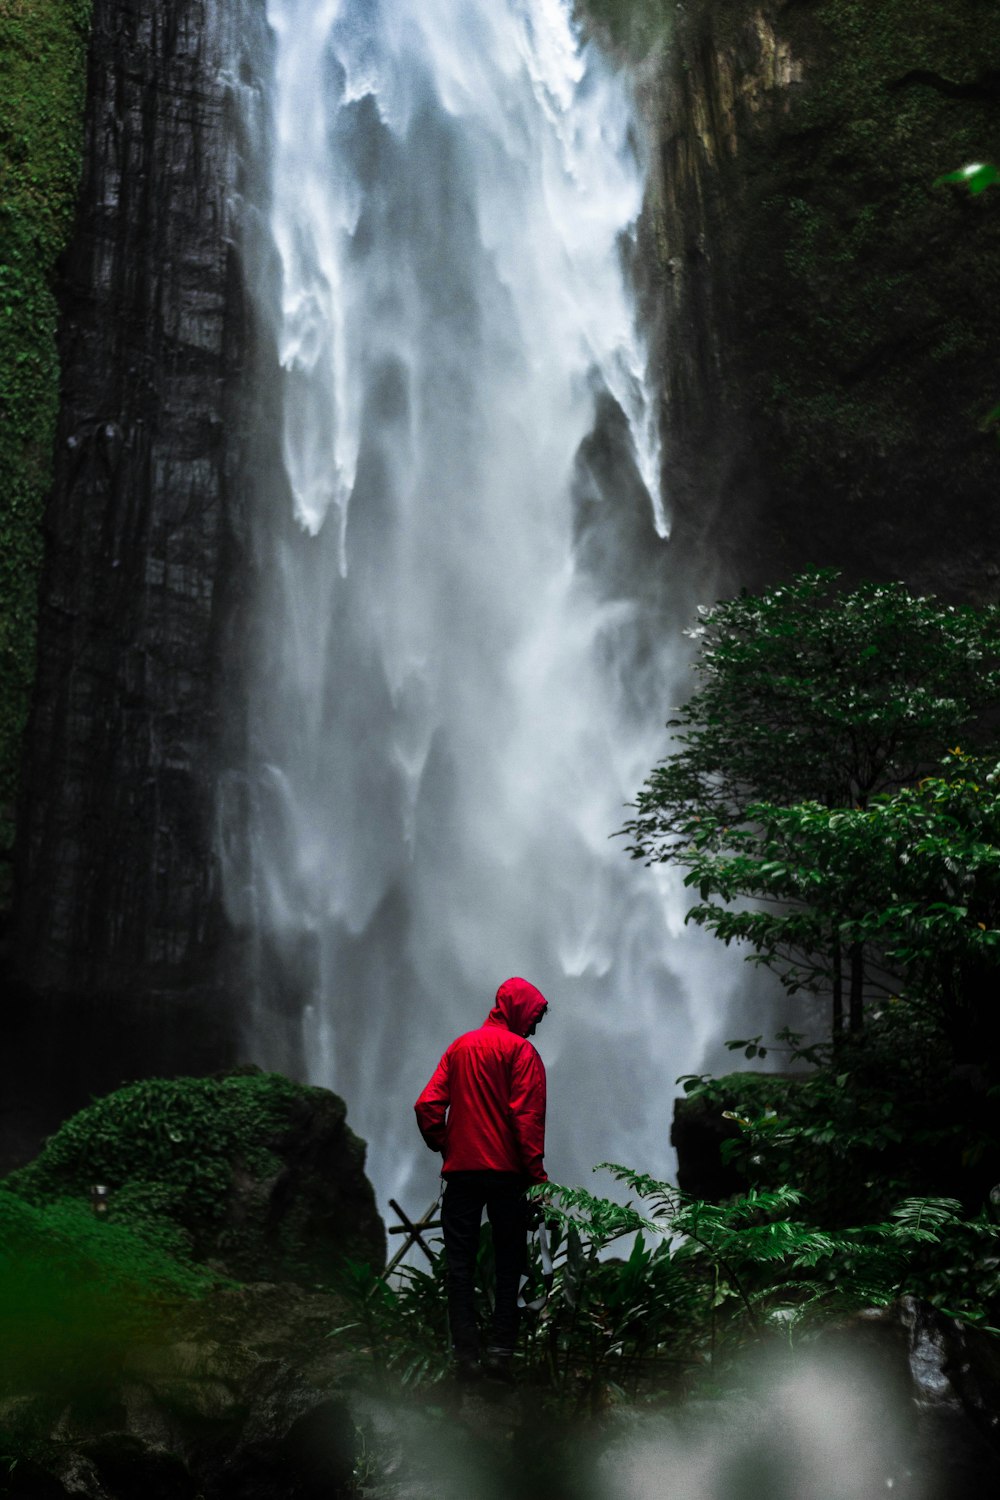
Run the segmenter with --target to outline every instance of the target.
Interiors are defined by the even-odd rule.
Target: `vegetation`
[[[129,1348],[156,1335],[176,1307],[200,1295],[217,1279],[192,1266],[187,1237],[166,1219],[135,1219],[128,1222],[103,1222],[96,1218],[88,1202],[65,1197],[36,1207],[8,1192],[0,1192],[0,1343],[4,1350],[0,1381],[0,1394],[32,1390],[96,1390],[118,1374]]]
[[[595,1409],[613,1400],[711,1390],[747,1343],[804,1340],[833,1318],[913,1292],[991,1330],[1000,1312],[1000,1280],[996,1268],[1000,1229],[986,1218],[968,1221],[956,1199],[904,1198],[882,1221],[828,1230],[809,1217],[803,1193],[794,1187],[755,1188],[720,1206],[686,1196],[669,1184],[617,1165],[603,1164],[639,1203],[624,1205],[579,1188],[546,1188],[552,1268],[547,1272],[533,1247],[519,1359],[520,1376],[561,1408]],[[349,1288],[359,1319],[334,1333],[363,1329],[371,1360],[381,1376],[393,1369],[404,1386],[438,1382],[448,1370],[443,1257],[429,1271],[410,1268],[397,1288],[356,1267]],[[479,1294],[484,1325],[489,1314],[491,1267],[488,1236],[484,1233],[479,1262]],[[625,1258],[607,1258],[607,1250],[626,1235],[633,1241]]]
[[[922,484],[924,467],[950,473],[958,460],[972,490],[988,480],[996,458],[974,444],[995,343],[996,326],[982,316],[996,244],[996,222],[988,203],[949,206],[933,186],[944,149],[955,160],[971,160],[994,135],[989,73],[996,65],[996,41],[954,0],[924,0],[917,21],[908,0],[826,0],[808,29],[809,87],[792,99],[780,158],[766,135],[760,142],[761,162],[742,162],[758,194],[745,252],[751,258],[750,301],[766,307],[783,298],[784,317],[757,318],[746,330],[749,375],[774,422],[774,440],[785,444],[784,467],[790,484],[810,478],[841,494],[849,513],[873,503],[872,483]],[[794,55],[798,54],[798,23],[791,17],[785,29]],[[956,424],[968,435],[968,450],[956,461]],[[947,391],[955,420],[940,421],[941,391]],[[778,161],[783,169],[782,191],[770,191]],[[779,291],[771,264],[782,268]],[[857,479],[868,468],[868,491]]]
[[[806,1045],[790,1032],[781,1039],[790,1062],[812,1066],[810,1074],[683,1079],[692,1106],[730,1123],[723,1154],[743,1188],[803,1191],[819,1225],[839,1230],[891,1214],[899,1200],[916,1194],[962,1198],[969,1221],[945,1236],[967,1274],[972,1256],[979,1286],[992,1285],[992,1272],[971,1247],[992,1234],[983,1205],[1000,1172],[997,981],[1000,964],[1000,767],[996,754],[997,610],[952,609],[893,585],[837,594],[833,574],[811,574],[758,599],[745,596],[709,611],[700,635],[702,686],[673,723],[679,749],[648,779],[632,824],[633,854],[677,862],[700,898],[687,915],[724,941],[749,944],[751,961],[774,970],[788,990],[829,991],[833,1000],[832,1043]],[[849,965],[851,1035],[842,1032],[845,954]],[[752,1060],[770,1051],[754,1036],[731,1044]],[[958,737],[981,748],[973,755],[956,743]],[[967,1315],[997,1319],[982,1305]],[[949,1306],[966,1305],[952,1286]]]
[[[306,1088],[280,1075],[249,1068],[216,1078],[153,1079],[129,1086],[99,1100],[66,1122],[32,1163],[0,1181],[0,1211],[9,1210],[12,1198],[43,1212],[91,1215],[92,1190],[99,1183],[107,1190],[107,1225],[158,1246],[184,1271],[204,1275],[204,1268],[250,1279],[298,1279],[310,1284],[333,1271],[339,1250],[302,1222],[303,1206],[288,1192],[279,1225],[269,1219],[271,1189],[286,1167],[279,1148],[303,1117],[315,1111],[333,1112],[332,1126],[342,1126],[343,1103],[323,1090]],[[354,1149],[354,1139],[343,1125],[346,1152]]]
[[[972,1216],[980,1212],[1000,1174],[1000,1123],[996,1103],[998,1094],[985,1069],[974,1064],[956,1065],[953,1051],[930,1011],[903,1000],[891,1000],[871,1015],[864,1034],[845,1038],[834,1048],[828,1043],[804,1045],[801,1036],[786,1030],[778,1034],[776,1047],[762,1045],[759,1036],[729,1043],[749,1059],[772,1055],[792,1063],[809,1063],[811,1070],[774,1073],[745,1071],[717,1078],[691,1075],[680,1080],[688,1100],[678,1108],[696,1111],[703,1121],[728,1122],[728,1138],[722,1140],[720,1154],[729,1167],[729,1184],[772,1187],[790,1182],[803,1191],[824,1224],[835,1226],[886,1216],[902,1197],[920,1194],[958,1196]]]
[[[976,1050],[984,976],[994,971],[1000,939],[997,770],[993,761],[971,758],[955,741],[989,747],[997,735],[985,712],[1000,699],[1000,609],[949,606],[888,583],[838,592],[836,572],[808,573],[759,597],[744,595],[709,609],[695,633],[702,649],[694,667],[704,682],[670,723],[677,749],[651,773],[637,799],[637,816],[625,825],[633,857],[678,863],[702,899],[687,916],[724,940],[750,943],[753,960],[775,970],[787,988],[830,991],[834,1036],[843,1028],[845,988],[852,1031],[862,1029],[864,996],[899,989],[945,1007],[955,1027]],[[767,907],[729,906],[748,897]],[[922,775],[938,763],[938,777]]]
[[[248,1068],[217,1078],[156,1079],[128,1086],[90,1105],[59,1128],[34,1162],[0,1180],[0,1343],[5,1353],[2,1389],[101,1387],[113,1380],[132,1345],[154,1339],[186,1305],[213,1289],[240,1280],[280,1280],[313,1286],[324,1269],[328,1281],[339,1258],[339,1247],[302,1222],[282,1151],[302,1128],[342,1142],[348,1156],[355,1142],[343,1122],[343,1103],[325,1090],[307,1088],[279,1075]],[[287,1182],[279,1223],[271,1222],[272,1191],[277,1181]],[[296,1183],[304,1182],[307,1167],[296,1163]]]
[[[69,237],[79,174],[86,43],[90,21],[91,0],[0,0],[0,873],[7,871],[0,893],[0,911],[9,904],[9,865],[21,743],[33,674],[42,506],[49,485],[58,396],[58,364],[55,344],[57,260]]]
[[[677,749],[651,773],[637,799],[637,817],[624,825],[634,841],[630,852],[651,861],[670,859],[689,841],[693,820],[708,822],[722,845],[732,826],[746,824],[748,802],[816,800],[828,807],[866,807],[872,796],[916,779],[958,736],[984,739],[977,720],[1000,696],[1000,608],[975,609],[912,595],[901,582],[841,590],[836,570],[810,571],[757,597],[747,594],[714,605],[690,633],[700,648],[693,668],[703,683],[669,722]]]
[[[751,959],[777,971],[788,990],[830,988],[834,996],[833,1033],[840,1033],[838,962],[842,951],[857,956],[857,1010],[852,1013],[852,1031],[862,1030],[861,996],[903,994],[934,1011],[936,1022],[961,1060],[993,1055],[998,1038],[993,1004],[1000,953],[1000,767],[995,760],[976,761],[957,749],[945,759],[943,774],[874,798],[867,807],[831,808],[815,803],[750,805],[751,828],[729,830],[730,850],[712,848],[713,833],[693,827],[691,844],[676,857],[688,868],[686,883],[697,887],[703,899],[687,915],[727,943],[743,940],[754,949]],[[766,905],[734,908],[708,899],[714,893],[726,903],[748,897]]]

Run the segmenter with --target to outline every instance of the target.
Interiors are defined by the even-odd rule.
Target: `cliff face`
[[[51,285],[72,228],[79,173],[84,97],[86,40],[90,24],[90,0],[63,0],[56,6],[35,0],[8,0],[0,9],[0,444],[0,950],[9,937],[15,805],[20,771],[20,753],[35,672],[35,626],[41,546],[40,522],[51,479],[50,464],[58,402],[58,367],[55,347],[57,311]]]
[[[239,447],[244,308],[232,244],[238,144],[225,66],[254,22],[252,9],[203,0],[95,0],[90,48],[84,171],[76,230],[64,265],[61,349],[62,395],[40,604],[38,674],[29,733],[17,880],[16,938],[21,979],[35,990],[73,996],[202,997],[215,986],[219,932],[211,850],[211,781],[219,747],[221,674],[238,669],[239,653],[229,637],[241,573]]]
[[[38,669],[19,825],[16,936],[20,982],[52,1009],[16,1015],[23,1058],[52,1022],[44,1070],[61,1110],[127,1076],[220,1064],[233,1055],[232,960],[213,871],[214,784],[218,766],[241,764],[232,675],[242,672],[243,596],[253,594],[241,468],[253,450],[255,418],[245,396],[249,322],[234,245],[241,164],[231,60],[268,45],[261,0],[94,0],[83,177],[75,235],[62,267],[61,408],[41,593]],[[757,0],[589,0],[589,9],[619,44],[641,55],[644,96],[658,143],[639,264],[664,381],[667,489],[675,519],[675,553],[703,598],[741,584],[758,585],[809,563],[840,566],[850,576],[892,576],[957,597],[996,597],[1000,450],[980,420],[1000,398],[1000,306],[992,292],[1000,234],[1000,189],[976,199],[932,183],[943,172],[975,157],[1000,158],[1000,38],[988,0]],[[35,1081],[21,1078],[11,1030],[7,1083],[37,1096]]]
[[[618,17],[626,43],[660,46],[660,75],[648,94],[660,141],[645,232],[644,278],[664,373],[667,477],[679,551],[695,569],[751,585],[811,562],[981,598],[996,593],[1000,456],[995,438],[977,425],[1000,395],[1000,313],[990,277],[1000,243],[1000,189],[975,200],[932,181],[962,160],[999,151],[1000,45],[983,0],[883,0],[693,0],[673,10],[670,38],[659,32],[662,4],[590,0],[599,20]],[[193,995],[215,990],[224,931],[212,874],[213,775],[220,762],[239,764],[238,747],[221,745],[223,675],[240,672],[239,596],[253,567],[244,545],[239,456],[250,450],[243,384],[247,318],[233,241],[239,150],[228,65],[248,48],[266,48],[263,6],[248,0],[96,0],[93,17],[83,179],[78,224],[64,270],[61,412],[41,600],[39,659],[20,837],[17,931],[21,975],[34,989],[79,994]]]
[[[756,586],[807,565],[838,566],[850,577],[901,577],[918,587],[969,599],[996,598],[1000,573],[1000,448],[982,420],[1000,398],[1000,309],[992,290],[1000,242],[1000,191],[972,200],[962,189],[933,186],[941,173],[1000,153],[1000,37],[983,0],[882,0],[690,0],[677,11],[647,98],[659,144],[645,234],[646,293],[657,316],[665,392],[666,482],[673,499],[677,544],[693,569],[709,577],[719,561],[725,587]]]

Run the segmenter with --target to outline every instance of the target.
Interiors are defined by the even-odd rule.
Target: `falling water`
[[[656,404],[626,276],[644,188],[641,137],[627,87],[580,33],[564,0],[266,0],[274,51],[242,91],[260,181],[247,214],[246,262],[259,293],[262,429],[272,423],[281,461],[259,467],[255,545],[260,582],[252,675],[250,774],[225,780],[219,841],[229,915],[254,938],[253,1054],[270,1065],[296,1067],[345,1095],[379,1189],[419,1206],[433,1191],[436,1167],[415,1136],[410,1104],[451,1036],[480,1022],[501,979],[523,973],[550,997],[552,1012],[538,1041],[550,1071],[550,1173],[561,1181],[583,1180],[602,1157],[666,1172],[672,1078],[700,1062],[716,1021],[707,1002],[713,961],[695,939],[678,940],[684,899],[662,875],[630,862],[612,834],[663,743],[662,722],[678,688],[676,630],[668,627],[666,518],[659,491]]]

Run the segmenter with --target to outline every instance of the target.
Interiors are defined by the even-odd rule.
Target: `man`
[[[479,1370],[479,1346],[474,1303],[474,1275],[484,1205],[492,1230],[496,1271],[495,1308],[486,1365],[494,1374],[508,1374],[517,1332],[517,1292],[525,1260],[527,1233],[525,1189],[532,1184],[548,1181],[543,1162],[547,1079],[542,1061],[527,1037],[531,1037],[549,1007],[543,995],[526,980],[514,977],[500,985],[493,1008],[482,1026],[457,1038],[447,1050],[415,1104],[418,1126],[428,1147],[443,1154],[442,1224],[448,1275],[449,1327],[460,1376],[472,1377]]]

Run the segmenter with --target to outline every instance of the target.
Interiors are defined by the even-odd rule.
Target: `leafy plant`
[[[689,632],[700,646],[694,669],[703,682],[666,726],[673,731],[673,753],[651,772],[636,801],[637,816],[623,828],[634,839],[629,852],[653,862],[671,859],[690,839],[693,824],[707,819],[721,848],[730,830],[747,824],[750,803],[815,801],[827,807],[865,807],[874,795],[916,780],[960,734],[967,745],[991,739],[978,723],[979,715],[1000,696],[1000,607],[949,606],[932,598],[912,595],[903,584],[865,584],[850,592],[840,590],[836,570],[811,571],[758,597],[744,594],[704,610],[701,624]]]
[[[947,184],[963,186],[972,197],[978,196],[988,188],[1000,181],[1000,170],[992,163],[971,163],[961,168],[939,176],[935,181],[935,186]]]
[[[819,1223],[836,1227],[889,1216],[894,1205],[907,1196],[960,1196],[971,1214],[977,1210],[1000,1173],[1000,1142],[996,1105],[999,1094],[981,1067],[956,1065],[953,1047],[931,1009],[896,999],[876,1009],[863,1036],[846,1038],[835,1048],[823,1044],[804,1047],[794,1032],[779,1033],[779,1051],[810,1066],[809,1072],[769,1073],[748,1070],[721,1077],[691,1076],[678,1080],[687,1098],[678,1106],[693,1129],[700,1127],[718,1141],[731,1192],[741,1184],[772,1188],[789,1182],[805,1194]]]
[[[403,1387],[438,1383],[448,1371],[450,1360],[444,1259],[439,1253],[429,1272],[408,1264],[400,1269],[395,1285],[366,1263],[349,1261],[344,1264],[337,1286],[355,1317],[331,1331],[330,1337],[340,1338],[349,1333],[362,1339],[362,1352],[370,1358],[377,1374],[384,1378],[390,1371]]]
[[[310,1109],[332,1112],[331,1126],[343,1121],[343,1103],[325,1091],[307,1088],[279,1075],[246,1068],[217,1078],[152,1079],[120,1089],[77,1113],[50,1138],[37,1159],[0,1182],[0,1196],[11,1193],[39,1207],[59,1197],[87,1201],[95,1182],[109,1188],[110,1217],[118,1225],[181,1231],[191,1262],[216,1259],[241,1276],[301,1275],[313,1283],[331,1270],[336,1258],[314,1234],[315,1252],[303,1244],[296,1204],[288,1201],[278,1230],[269,1220],[270,1193],[285,1167],[280,1145]],[[350,1151],[354,1139],[344,1126],[344,1148]],[[240,1195],[240,1214],[231,1213],[234,1193]]]
[[[717,830],[691,823],[691,844],[674,857],[688,868],[685,884],[697,887],[702,900],[686,916],[728,943],[745,942],[754,949],[749,960],[773,969],[788,990],[831,988],[834,999],[833,1032],[841,1031],[838,961],[845,950],[858,962],[858,993],[908,994],[935,1008],[960,1057],[978,1057],[990,1052],[994,1023],[992,998],[1000,956],[1000,769],[994,761],[977,761],[956,749],[946,758],[942,774],[873,798],[866,808],[840,809],[809,803],[786,806],[751,804],[746,813],[753,826],[728,831],[730,849],[719,852]],[[749,897],[758,904],[750,908],[728,904]],[[851,1029],[860,1030],[860,1015],[855,1015]]]
[[[933,1296],[950,1311],[978,1322],[994,1314],[997,1287],[996,1258],[1000,1252],[1000,1228],[986,1219],[964,1220],[959,1200],[941,1197],[905,1198],[884,1221],[829,1230],[795,1214],[806,1200],[798,1189],[784,1185],[769,1191],[754,1188],[722,1205],[688,1197],[670,1184],[614,1164],[603,1165],[648,1208],[641,1218],[643,1231],[660,1234],[672,1267],[685,1271],[702,1299],[701,1315],[690,1319],[688,1349],[699,1350],[711,1364],[722,1346],[727,1354],[744,1341],[778,1327],[787,1335],[861,1306],[886,1303],[905,1292]],[[988,1285],[959,1285],[947,1272],[949,1245],[959,1238],[974,1246],[981,1266],[992,1262],[994,1275]],[[577,1189],[558,1188],[559,1215],[569,1224],[589,1226],[594,1220],[592,1196]],[[936,1289],[929,1284],[935,1275],[940,1279]],[[940,1253],[928,1259],[928,1248]]]
[[[804,1337],[812,1327],[866,1305],[886,1303],[906,1290],[931,1297],[953,1314],[993,1326],[1000,1230],[986,1220],[965,1221],[957,1199],[908,1196],[882,1221],[831,1229],[804,1216],[805,1194],[791,1186],[752,1188],[724,1205],[685,1196],[671,1184],[615,1164],[603,1164],[638,1202],[623,1204],[580,1188],[546,1185],[543,1200],[548,1221],[546,1258],[534,1243],[529,1259],[519,1363],[521,1376],[562,1406],[590,1410],[611,1399],[688,1388],[703,1375],[713,1376],[750,1340]],[[405,1386],[435,1384],[449,1368],[444,1263],[440,1255],[430,1271],[410,1268],[393,1287],[367,1268],[352,1267],[345,1289],[358,1316],[334,1334],[363,1333],[365,1350],[381,1378],[390,1373]],[[948,1272],[948,1255],[958,1242],[965,1246],[963,1269],[993,1267],[992,1278],[961,1288]],[[478,1271],[482,1321],[489,1320],[489,1240],[485,1232]],[[608,1250],[631,1236],[627,1255],[615,1258]]]
[[[774,968],[789,988],[830,989],[833,1032],[840,1033],[846,1008],[852,1031],[862,1028],[867,944],[879,955],[911,962],[899,925],[941,928],[966,915],[962,902],[943,897],[937,908],[923,898],[904,913],[891,863],[901,847],[938,852],[938,871],[958,857],[947,836],[966,841],[959,857],[985,868],[989,853],[954,826],[953,804],[968,794],[973,778],[954,773],[919,793],[905,790],[936,765],[959,732],[986,747],[995,738],[982,716],[1000,692],[1000,609],[957,608],[910,594],[902,584],[865,585],[847,594],[836,589],[836,572],[810,572],[761,597],[746,596],[714,606],[694,633],[702,647],[695,667],[705,681],[667,727],[674,730],[675,752],[652,771],[636,802],[637,816],[625,825],[633,857],[680,864],[703,899],[688,915],[726,941],[749,941],[757,961]],[[774,903],[774,911],[721,907],[707,901],[711,894]],[[982,929],[971,923],[968,938],[978,950],[989,944],[974,935]],[[992,817],[981,809],[970,812],[971,824]]]

